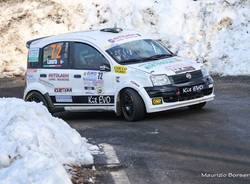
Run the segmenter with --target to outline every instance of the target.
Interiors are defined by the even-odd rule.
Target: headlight
[[[203,77],[209,76],[209,73],[207,69],[203,66],[202,65],[201,70]]]
[[[168,77],[166,76],[168,75],[151,75],[150,77],[152,82],[154,86],[159,86],[171,84],[171,83]]]

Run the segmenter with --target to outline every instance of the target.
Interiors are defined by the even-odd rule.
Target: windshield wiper
[[[141,61],[139,62],[143,61],[143,58],[139,58],[135,59],[130,59],[121,61],[120,63],[129,63],[136,62]]]
[[[159,55],[155,55],[148,57],[142,58],[130,59],[119,62],[122,63],[127,63],[140,62],[152,60],[155,60],[168,57],[172,57],[174,55],[168,54],[157,54]]]
[[[155,60],[168,57],[173,57],[173,55],[169,54],[157,54],[159,55],[155,55],[145,58],[142,59],[144,60]]]

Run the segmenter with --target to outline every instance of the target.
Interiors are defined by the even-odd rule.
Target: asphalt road
[[[232,77],[220,78],[216,77],[215,82],[215,89],[216,99],[206,105],[203,110],[190,110],[186,108],[182,108],[165,112],[151,114],[143,121],[133,123],[124,121],[122,118],[118,118],[112,113],[66,113],[61,116],[66,121],[82,135],[88,138],[94,144],[106,143],[113,146],[120,162],[122,164],[131,184],[225,184],[250,184],[250,77]],[[0,96],[12,96],[21,97],[23,88],[23,80],[19,78],[16,80],[0,80]],[[110,178],[104,177],[104,183],[110,184]],[[96,163],[102,162],[100,158],[96,158]],[[238,174],[247,174],[242,177]]]

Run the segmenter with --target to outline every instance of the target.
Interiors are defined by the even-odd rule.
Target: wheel
[[[206,104],[206,102],[202,102],[204,103],[201,103],[189,106],[190,109],[199,110],[197,109],[202,109]]]
[[[43,105],[47,107],[46,108],[50,111],[50,110],[48,106],[47,102],[42,94],[38,92],[34,91],[32,92],[31,92],[26,96],[25,101],[33,102],[37,102],[38,103],[42,102]]]
[[[126,120],[129,121],[136,121],[144,119],[146,112],[144,103],[142,99],[137,92],[131,89],[125,89],[121,94],[121,107],[122,113]]]

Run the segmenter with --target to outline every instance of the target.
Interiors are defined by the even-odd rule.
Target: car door
[[[39,78],[38,82],[42,84],[46,89],[47,92],[48,90],[49,95],[54,103],[61,102],[72,102],[72,89],[71,82],[70,78],[72,77],[70,72],[71,68],[69,57],[69,42],[56,42],[46,46],[42,49],[42,53],[41,60],[42,60]]]
[[[92,46],[88,44],[78,42],[74,42],[72,51],[73,59],[73,68],[72,72],[74,76],[73,83],[73,88],[80,93],[74,97],[74,103],[85,105],[96,106],[110,106],[114,105],[114,77],[110,69],[110,63],[97,49]]]

